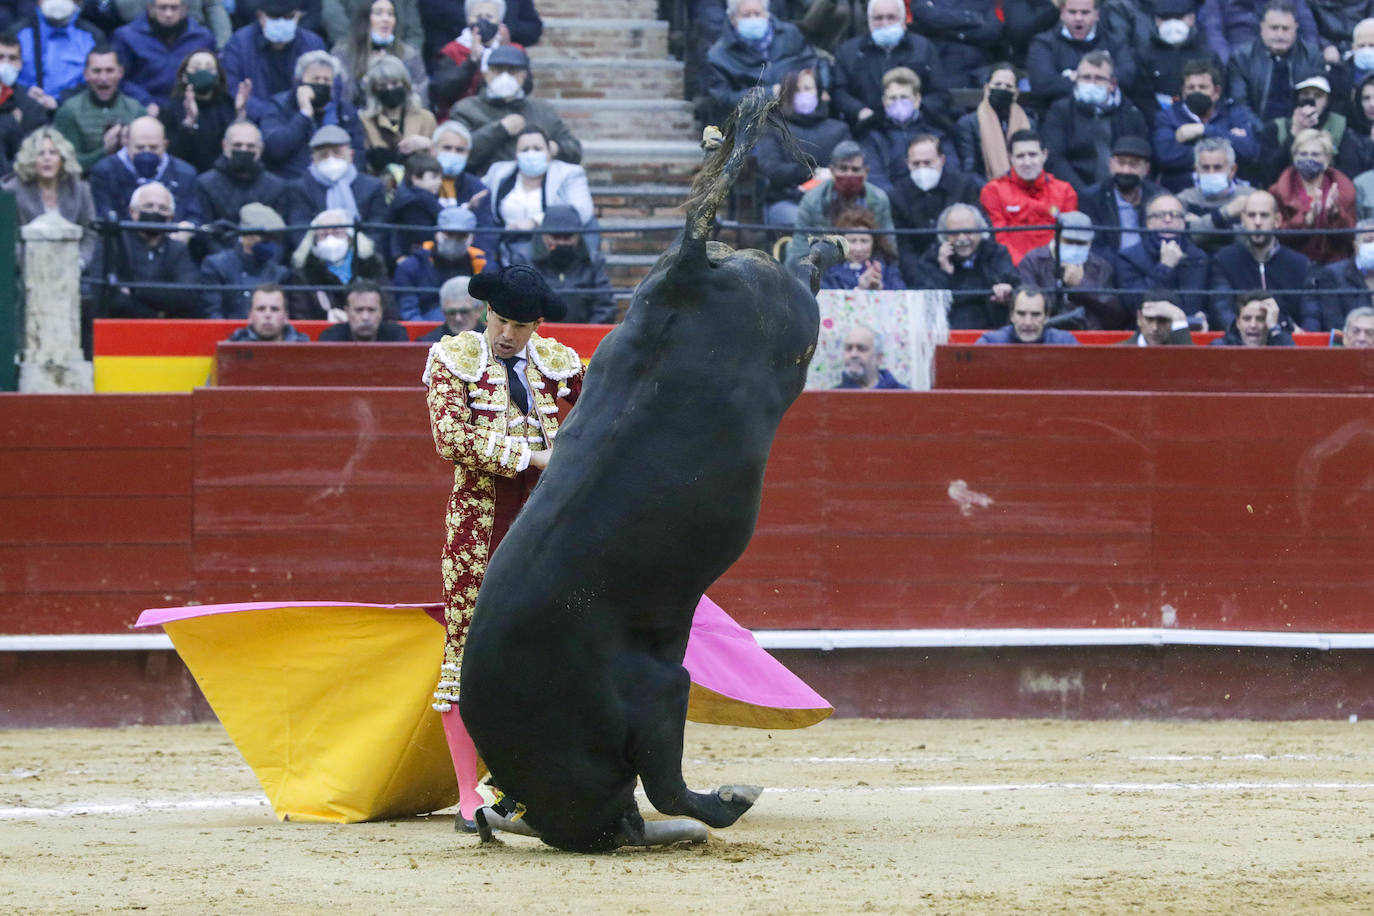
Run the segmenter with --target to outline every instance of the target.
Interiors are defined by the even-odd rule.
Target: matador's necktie
[[[529,410],[528,395],[520,374],[516,369],[516,364],[519,358],[517,355],[499,360],[507,367],[508,384],[512,401],[520,410],[522,414],[528,414]]]

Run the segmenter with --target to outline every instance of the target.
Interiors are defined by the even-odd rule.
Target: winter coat
[[[1160,244],[1154,233],[1142,230],[1140,243],[1120,253],[1117,266],[1118,286],[1135,292],[1121,295],[1124,305],[1139,310],[1145,292],[1155,289],[1172,290],[1207,290],[1211,288],[1211,267],[1206,254],[1184,236],[1178,237],[1184,256],[1174,268],[1167,267],[1159,261]],[[1221,326],[1231,296],[1227,295],[1213,297],[1204,292],[1190,292],[1175,300],[1188,316],[1201,311],[1206,312],[1210,326]]]
[[[1154,163],[1158,171],[1160,184],[1174,192],[1192,185],[1194,162],[1193,143],[1179,143],[1175,137],[1176,129],[1186,123],[1198,123],[1196,119],[1184,105],[1176,105],[1157,116],[1152,145],[1155,156]],[[1260,143],[1261,126],[1248,106],[1224,99],[1218,103],[1210,120],[1206,122],[1203,136],[1227,139],[1233,145],[1242,174],[1257,166],[1261,152]],[[1237,129],[1243,131],[1243,136],[1232,132]]]
[[[218,94],[207,100],[197,100],[198,117],[194,129],[184,125],[185,109],[185,98],[173,98],[160,106],[158,116],[163,125],[168,141],[168,152],[189,163],[201,173],[209,169],[222,154],[222,141],[227,128],[238,119],[233,98],[226,94]]]
[[[139,179],[117,154],[112,154],[101,160],[90,172],[89,181],[97,215],[104,216],[112,210],[125,219],[132,194],[139,184]],[[154,179],[167,187],[173,198],[175,207],[174,221],[188,220],[194,223],[202,222],[199,201],[195,194],[196,171],[190,164],[169,155],[164,170]]]
[[[444,321],[438,290],[454,276],[472,276],[482,272],[489,265],[494,266],[479,249],[469,247],[465,256],[452,264],[437,261],[432,251],[422,249],[402,259],[395,269],[394,285],[398,287],[425,288],[427,292],[398,292],[397,297],[399,316],[402,321]]]
[[[756,85],[771,86],[780,82],[789,72],[816,65],[817,53],[807,42],[797,27],[772,17],[773,34],[767,57],[760,55],[753,45],[744,41],[732,27],[728,27],[709,49],[706,56],[706,92],[717,114],[728,114],[748,91]]]
[[[539,272],[567,307],[567,315],[561,320],[571,323],[596,324],[609,324],[615,321],[617,313],[615,301],[609,290],[612,285],[607,274],[604,257],[590,250],[585,235],[580,237],[575,246],[576,256],[570,265],[560,266],[554,264],[542,234],[536,234],[530,246],[531,257],[528,263]],[[604,292],[571,293],[565,291],[575,289],[600,290]]]
[[[1274,60],[1267,48],[1257,39],[1234,48],[1227,65],[1228,94],[1231,99],[1246,106],[1258,117],[1264,118],[1269,99],[1270,83]],[[1294,43],[1288,54],[1289,66],[1293,85],[1311,76],[1327,76],[1327,68],[1319,51],[1300,40]],[[1281,113],[1291,115],[1291,110]]]
[[[331,107],[336,124],[348,133],[355,153],[355,160],[361,172],[365,150],[365,138],[356,108],[348,102],[333,101],[325,112],[315,111],[315,118],[308,118],[301,112],[296,100],[296,86],[272,97],[262,116],[260,123],[263,139],[262,162],[274,173],[288,180],[304,177],[310,165],[309,140],[316,130],[328,122]]]
[[[326,49],[321,37],[302,25],[298,26],[293,42],[281,52],[271,50],[258,24],[254,22],[237,30],[222,50],[220,60],[225,73],[228,91],[232,98],[237,91],[238,85],[246,78],[252,80],[252,93],[246,109],[247,118],[261,124],[264,116],[274,105],[273,96],[284,91],[293,91],[296,85],[295,70],[296,61],[306,52]]]
[[[997,0],[927,0],[927,2],[910,4],[911,30],[925,37],[939,49],[941,68],[949,87],[977,85],[977,73],[992,61],[992,53],[1000,47],[1003,37],[1002,23],[997,14]]]
[[[1052,151],[1047,166],[1053,174],[1071,184],[1078,193],[1111,177],[1108,165],[1111,147],[1117,139],[1126,136],[1149,138],[1145,116],[1128,99],[1121,97],[1118,105],[1105,109],[1083,104],[1068,96],[1055,102],[1046,115],[1040,131],[1046,147]]]
[[[949,289],[953,295],[949,316],[949,328],[954,329],[984,329],[997,327],[1007,321],[1009,312],[1007,303],[993,303],[987,290],[1001,283],[1017,286],[1019,279],[1008,251],[1004,246],[989,238],[981,240],[968,264],[954,260],[954,274],[947,274],[939,266],[938,245],[931,245],[918,262],[915,277],[907,279],[912,289]]]
[[[889,198],[894,225],[900,229],[934,228],[938,215],[955,202],[978,206],[981,183],[955,168],[948,156],[937,185],[928,191],[923,191],[914,184],[908,175],[895,183]],[[910,283],[918,273],[917,263],[926,250],[935,242],[936,236],[932,234],[901,234],[896,236],[901,274]]]
[[[1089,330],[1106,330],[1125,329],[1132,326],[1131,318],[1115,294],[1078,292],[1062,284],[1051,246],[1042,246],[1027,253],[1017,268],[1021,284],[1035,286],[1047,291],[1049,298],[1048,305],[1051,315],[1058,315],[1079,308],[1084,310],[1082,327]],[[1115,271],[1108,259],[1094,252],[1083,265],[1083,278],[1078,287],[1082,289],[1109,289],[1116,285]]]
[[[235,290],[220,290],[204,289],[199,292],[200,309],[204,317],[219,319],[230,318],[243,319],[248,315],[253,287],[266,283],[291,285],[291,270],[282,264],[273,261],[260,266],[255,264],[239,244],[206,257],[200,267],[200,283],[210,286],[236,286],[242,288]]]
[[[184,30],[169,45],[153,32],[148,16],[146,12],[114,31],[111,43],[125,70],[125,81],[142,87],[159,106],[165,104],[173,89],[178,69],[185,58],[196,51],[205,50],[214,51],[216,46],[215,38],[211,31],[191,17],[186,17]]]
[[[878,113],[882,110],[882,76],[894,67],[908,67],[921,79],[922,106],[932,106],[944,116],[949,114],[948,94],[944,88],[944,81],[937,71],[939,64],[938,52],[931,42],[915,32],[907,31],[897,45],[889,50],[877,45],[868,32],[845,41],[835,52],[834,77],[832,100],[840,116],[852,126],[857,125],[859,111],[866,107]]]
[[[165,237],[159,239],[157,245],[152,245],[137,231],[120,232],[113,246],[112,270],[119,282],[154,282],[192,284],[197,283],[197,272],[185,245]],[[99,317],[124,318],[202,318],[201,301],[191,289],[131,289],[127,294],[115,288],[110,299],[108,311]],[[103,278],[105,268],[103,243],[87,267],[87,278],[92,279]]]
[[[1000,178],[986,183],[980,194],[980,202],[994,228],[1053,225],[1059,213],[1078,209],[1078,195],[1071,185],[1045,172],[1028,184],[1020,179],[1013,170]],[[1054,234],[1052,228],[1001,234],[998,239],[1010,252],[1015,263],[1031,249],[1048,243]]]
[[[465,98],[454,105],[449,116],[463,123],[472,133],[467,170],[475,174],[484,173],[494,162],[515,159],[516,136],[509,133],[501,123],[501,118],[513,113],[522,115],[527,125],[537,127],[558,144],[557,159],[574,164],[582,162],[581,144],[574,136],[550,103],[541,99],[526,97],[509,100],[490,99],[485,90],[478,95]]]
[[[275,210],[285,220],[288,216],[289,187],[284,180],[265,171],[259,162],[251,174],[242,176],[228,172],[228,160],[221,155],[215,162],[213,168],[199,175],[195,182],[195,190],[203,221],[208,223],[218,220],[227,220],[238,226],[239,212],[244,205],[255,202],[264,204]]]
[[[1307,257],[1282,245],[1277,246],[1268,260],[1262,264],[1253,257],[1247,244],[1242,240],[1223,247],[1212,256],[1212,285],[1217,290],[1228,289],[1238,293],[1256,289],[1286,289],[1309,290],[1313,287],[1312,266]],[[1286,327],[1298,327],[1310,331],[1322,331],[1322,316],[1317,297],[1308,294],[1275,296]],[[1218,326],[1234,318],[1234,311],[1219,310],[1218,317],[1224,319]]]
[[[860,124],[856,131],[869,172],[868,181],[890,193],[895,183],[908,177],[907,150],[910,141],[918,135],[927,134],[939,138],[941,150],[950,162],[958,157],[955,149],[945,130],[931,120],[923,108],[916,118],[904,124],[895,123],[881,110]]]
[[[799,202],[803,193],[799,187],[812,177],[812,166],[801,159],[785,155],[781,143],[781,135],[772,129],[763,134],[753,150],[756,172],[765,182],[764,205],[785,201]],[[818,167],[829,163],[832,151],[838,143],[851,138],[849,127],[842,121],[830,117],[819,110],[811,115],[792,114],[784,116],[791,134],[801,151],[810,156]]]
[[[1134,84],[1136,68],[1130,49],[1109,36],[1100,24],[1092,38],[1082,41],[1065,37],[1062,26],[1057,23],[1053,27],[1037,35],[1031,40],[1027,53],[1027,63],[1031,92],[1022,96],[1021,103],[1038,106],[1042,111],[1055,101],[1072,95],[1074,83],[1063,75],[1063,71],[1076,69],[1083,56],[1094,50],[1106,50],[1110,52],[1114,63],[1114,73],[1119,86],[1130,87]]]

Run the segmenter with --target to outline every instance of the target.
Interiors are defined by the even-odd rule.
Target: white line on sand
[[[1225,782],[1152,782],[1079,783],[1073,782],[904,785],[895,786],[769,787],[764,790],[769,794],[810,794],[827,795],[878,794],[887,792],[932,794],[1047,791],[1058,792],[1117,792],[1138,793],[1272,791],[1374,791],[1374,782],[1233,781]],[[0,821],[87,816],[126,816],[171,811],[199,811],[241,808],[266,808],[267,800],[259,796],[222,796],[171,800],[153,799],[113,804],[102,803],[70,804],[50,808],[30,807],[0,807]]]

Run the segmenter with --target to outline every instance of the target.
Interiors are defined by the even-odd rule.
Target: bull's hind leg
[[[631,708],[630,755],[651,804],[664,814],[689,816],[717,828],[729,826],[751,807],[763,790],[755,786],[724,786],[711,793],[692,792],[687,788],[681,768],[685,724],[691,678],[683,667],[645,658],[640,677],[626,680]]]

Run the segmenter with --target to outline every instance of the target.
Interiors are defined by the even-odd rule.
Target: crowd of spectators
[[[817,1],[697,0],[709,43],[697,42],[699,91],[714,117],[756,81],[775,89],[793,138],[817,166],[809,169],[775,136],[757,149],[766,223],[792,235],[785,257],[800,258],[807,235],[834,227],[857,233],[848,264],[831,272],[826,285],[848,288],[939,288],[953,291],[949,325],[957,329],[1014,328],[1014,309],[1043,300],[1049,329],[1138,329],[1147,293],[1166,290],[1193,330],[1235,331],[1245,292],[1274,290],[1280,331],[1340,331],[1352,309],[1369,304],[1374,248],[1361,249],[1356,220],[1374,217],[1374,0],[871,0],[866,7]],[[818,12],[841,7],[854,14],[837,21]],[[822,19],[846,34],[818,33]],[[1017,287],[1037,290],[1038,296],[1012,298]]]
[[[683,0],[690,24],[687,92],[714,121],[756,84],[776,94],[791,136],[767,135],[754,152],[762,191],[760,218],[793,238],[781,256],[800,258],[809,233],[838,227],[852,237],[848,261],[824,275],[828,289],[951,289],[951,328],[1006,329],[1042,305],[1047,329],[1139,329],[1148,296],[1164,290],[1190,327],[1240,333],[1242,292],[1271,290],[1281,332],[1340,330],[1374,287],[1374,184],[1374,0],[868,0]],[[276,284],[288,320],[327,319],[348,328],[356,303],[380,299],[379,334],[394,320],[448,320],[440,286],[515,262],[533,266],[567,295],[577,321],[613,322],[615,314],[579,140],[537,90],[527,52],[543,27],[531,0],[18,0],[0,5],[0,171],[26,219],[53,209],[89,228],[81,253],[92,311],[113,317],[249,317],[256,286]],[[126,223],[97,241],[99,223]]]

